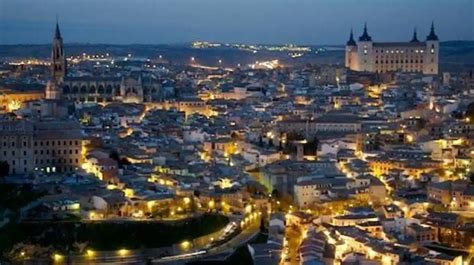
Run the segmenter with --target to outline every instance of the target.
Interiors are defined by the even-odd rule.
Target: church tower
[[[67,71],[66,67],[66,58],[64,53],[63,42],[60,31],[58,22],[56,22],[55,32],[52,45],[51,68],[51,72],[52,78],[59,82],[63,81]]]
[[[61,89],[60,85],[64,79],[66,75],[66,58],[64,52],[63,46],[63,42],[59,28],[58,22],[56,22],[55,32],[52,45],[51,68],[51,79],[48,83],[46,89],[45,98],[52,100],[57,100],[61,99]]]

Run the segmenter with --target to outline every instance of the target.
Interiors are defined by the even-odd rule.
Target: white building
[[[434,25],[432,24],[430,33],[424,42],[418,41],[416,29],[410,42],[374,42],[367,31],[367,27],[365,25],[363,34],[359,38],[357,42],[354,40],[352,31],[351,30],[350,38],[346,45],[345,65],[350,69],[356,71],[383,73],[395,71],[412,72],[417,72],[425,74],[434,75],[438,75],[439,51],[439,41],[434,29]]]

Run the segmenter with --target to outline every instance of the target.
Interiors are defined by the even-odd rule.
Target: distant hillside
[[[228,48],[208,49],[194,49],[187,45],[139,45],[141,44],[127,45],[91,44],[65,44],[66,55],[79,55],[83,53],[94,54],[102,54],[109,53],[115,56],[125,56],[130,53],[135,56],[144,57],[155,58],[161,55],[166,59],[176,63],[184,63],[188,62],[190,57],[195,57],[199,63],[207,65],[216,65],[219,59],[223,60],[224,65],[230,66],[234,66],[239,63],[243,65],[258,61],[278,59],[283,63],[287,65],[299,65],[308,63],[327,64],[344,64],[344,54],[343,50],[332,49],[318,54],[312,53],[296,59],[290,58],[286,52],[274,52],[260,51],[255,54],[251,52]],[[474,41],[447,41],[441,42],[440,65],[441,71],[459,72],[474,68]],[[48,58],[50,54],[51,45],[0,45],[0,61],[15,58]],[[333,45],[325,47],[342,47]]]
[[[440,48],[441,71],[449,71],[453,72],[462,71],[466,69],[474,69],[474,41],[448,41],[440,43],[441,49]]]

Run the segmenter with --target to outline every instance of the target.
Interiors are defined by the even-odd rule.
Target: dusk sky
[[[411,39],[414,26],[418,28],[419,37],[424,39],[428,32],[431,21],[435,21],[437,33],[441,40],[474,40],[474,0],[132,0],[0,0],[0,44],[35,43],[50,43],[57,13],[63,36],[66,42],[126,44],[131,43],[156,44],[179,43],[200,40],[223,42],[262,43],[331,44],[343,44],[347,39],[352,26],[356,37],[360,35],[364,22],[367,21],[370,33],[375,41],[402,41]]]

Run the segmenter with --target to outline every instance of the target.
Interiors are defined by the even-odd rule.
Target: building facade
[[[58,23],[57,22],[52,43],[51,64],[51,80],[48,82],[45,93],[45,98],[51,100],[65,99],[79,103],[94,102],[98,103],[115,101],[129,103],[135,103],[150,102],[159,98],[161,85],[158,79],[152,76],[139,73],[131,73],[125,76],[120,77],[110,76],[91,77],[87,76],[83,77],[73,77],[67,75],[67,64],[63,42]]]
[[[352,70],[362,72],[367,72],[382,73],[398,71],[420,73],[428,75],[438,75],[439,53],[439,41],[435,31],[433,23],[430,32],[425,41],[418,41],[416,29],[410,42],[374,42],[368,32],[366,25],[363,32],[356,43],[354,39],[352,30],[349,40],[346,44],[345,57],[345,63],[346,67]]]
[[[78,123],[71,121],[39,121],[16,120],[0,122],[0,161],[6,161],[9,165],[9,174],[24,174],[31,173],[35,171],[42,171],[47,173],[64,172],[72,172],[79,168],[82,162],[82,134]]]

